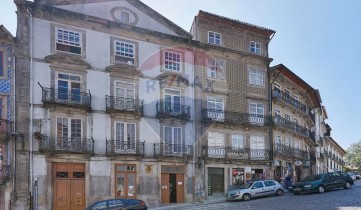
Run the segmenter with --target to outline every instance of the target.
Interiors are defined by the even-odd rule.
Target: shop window
[[[116,197],[119,198],[135,198],[136,196],[136,166],[134,165],[117,165],[115,166],[116,170],[115,169],[116,177]]]

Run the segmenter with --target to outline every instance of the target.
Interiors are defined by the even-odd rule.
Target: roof
[[[340,149],[341,149],[344,154],[347,152],[331,137],[330,138],[335,145]]]
[[[0,25],[0,38],[4,38],[9,40],[10,42],[14,43],[14,38],[12,34],[4,27],[6,26]]]
[[[278,64],[278,65],[271,67],[271,71],[277,71],[292,81],[305,90],[310,97],[313,106],[312,108],[320,107],[321,105],[321,98],[318,90],[317,90],[312,87],[288,68],[282,64]]]
[[[259,26],[245,22],[229,18],[215,14],[201,10],[200,10],[197,16],[198,18],[203,19],[209,20],[215,22],[216,22],[234,27],[243,29],[251,31],[255,31],[258,33],[260,33],[269,36],[273,35],[275,32],[274,30]]]

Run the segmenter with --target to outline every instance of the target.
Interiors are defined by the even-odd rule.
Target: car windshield
[[[303,179],[303,181],[315,181],[320,180],[322,175],[311,175],[313,176],[308,176]]]

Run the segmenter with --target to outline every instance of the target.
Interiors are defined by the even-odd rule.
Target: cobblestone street
[[[294,195],[288,192],[283,195],[285,196],[277,197],[270,197],[260,198],[252,200],[246,202],[242,201],[229,202],[225,202],[214,204],[199,204],[191,206],[183,207],[175,207],[163,208],[161,209],[184,210],[191,210],[189,209],[198,210],[229,210],[241,209],[254,210],[316,210],[320,209],[324,210],[361,209],[361,179],[354,184],[350,190],[339,189],[326,192],[322,194],[313,193],[313,194]]]

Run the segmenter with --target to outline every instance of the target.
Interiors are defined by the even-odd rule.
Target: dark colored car
[[[350,176],[345,172],[338,171],[336,172],[330,172],[323,174],[312,175],[307,177],[303,180],[300,182],[294,184],[289,188],[290,192],[292,192],[295,194],[299,194],[303,192],[315,192],[322,193],[326,191],[327,190],[329,190],[337,188],[341,188],[350,189],[354,182]]]
[[[126,199],[123,198],[119,199],[111,199],[99,201],[94,203],[85,209],[86,210],[147,210],[147,206],[146,206],[144,201],[135,199]]]

